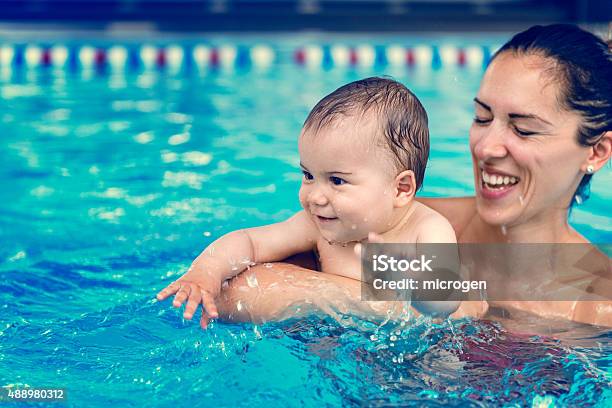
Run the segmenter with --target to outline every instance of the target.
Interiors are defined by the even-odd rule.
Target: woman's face
[[[578,145],[577,132],[581,119],[579,114],[562,109],[560,102],[560,85],[551,69],[551,62],[539,56],[529,55],[518,56],[508,51],[498,56],[487,69],[475,100],[475,118],[470,130],[470,147],[474,164],[477,210],[482,219],[490,225],[506,225],[511,226],[531,221],[545,220],[550,215],[560,211],[565,212],[582,177],[581,166],[585,163],[589,149]]]

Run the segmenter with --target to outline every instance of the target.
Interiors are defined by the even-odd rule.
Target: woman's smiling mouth
[[[498,199],[505,196],[520,182],[520,178],[512,175],[502,173],[497,171],[491,170],[480,169],[481,188],[480,190],[483,197],[489,199]]]

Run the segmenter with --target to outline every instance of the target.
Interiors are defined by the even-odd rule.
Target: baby
[[[454,229],[444,217],[414,199],[415,193],[422,185],[429,152],[429,136],[426,112],[417,98],[402,84],[387,78],[368,78],[344,85],[321,100],[308,115],[299,138],[298,147],[303,177],[299,197],[303,209],[285,221],[275,224],[231,232],[216,240],[198,256],[187,273],[158,293],[157,297],[160,301],[176,293],[173,305],[178,308],[187,300],[184,318],[191,319],[199,304],[203,306],[202,328],[206,328],[209,319],[219,317],[215,302],[223,282],[241,273],[248,265],[236,261],[247,259],[256,263],[280,261],[296,254],[314,250],[318,256],[321,272],[361,280],[361,260],[355,253],[355,246],[370,239],[379,242],[408,243],[456,243]]]

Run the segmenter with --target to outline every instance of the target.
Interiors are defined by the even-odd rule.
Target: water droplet
[[[392,335],[388,338],[392,341],[396,341],[397,340],[397,336],[393,335]]]
[[[247,283],[249,287],[254,288],[258,287],[258,282],[256,277],[254,273],[252,273],[246,276]]]
[[[357,227],[354,223],[351,227],[352,230],[355,230]]]
[[[522,195],[519,195],[519,201],[521,206],[524,206],[524,199]]]
[[[242,302],[239,300],[236,304],[236,309],[239,311],[241,311],[243,308]]]
[[[262,335],[260,331],[258,326],[256,325],[253,326],[253,331],[257,339],[262,339]]]
[[[207,237],[210,237],[211,235],[212,234],[208,231],[204,231],[206,232],[203,232],[203,235]]]
[[[581,195],[576,195],[575,198],[575,200],[578,205],[582,204],[583,201]]]
[[[10,262],[13,262],[22,259],[24,259],[27,255],[25,251],[20,251],[10,258],[9,259]]]
[[[501,232],[503,235],[507,235],[507,229],[506,225],[501,225]]]
[[[272,268],[273,266],[273,264],[271,263],[266,263],[263,265],[267,268]]]

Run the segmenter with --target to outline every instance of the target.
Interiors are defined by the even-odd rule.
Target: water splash
[[[582,199],[581,195],[577,194],[575,197],[575,200],[578,205],[581,205],[583,203],[583,199]]]
[[[247,283],[250,288],[255,288],[259,287],[258,281],[254,273],[249,273],[246,277],[246,279]]]

